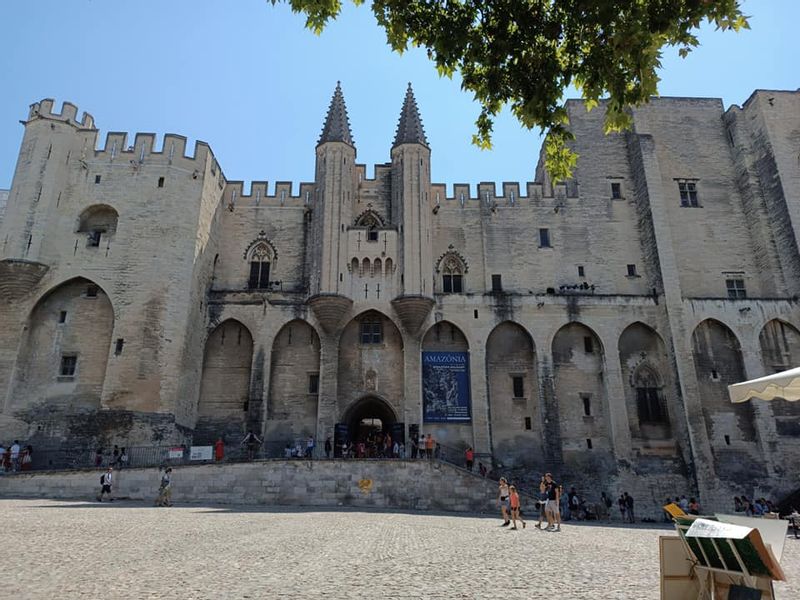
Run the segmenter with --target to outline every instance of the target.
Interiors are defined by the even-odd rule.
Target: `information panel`
[[[469,364],[469,354],[465,352],[422,352],[422,381],[424,422],[471,422],[471,410]]]

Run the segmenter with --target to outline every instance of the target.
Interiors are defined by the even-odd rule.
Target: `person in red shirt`
[[[215,460],[218,462],[223,460],[224,456],[224,443],[221,437],[215,442],[214,448],[215,454]]]
[[[513,525],[510,529],[517,529],[516,520],[521,520],[523,529],[526,527],[526,522],[521,518],[520,511],[520,498],[515,486],[512,484],[509,488],[509,496],[511,515]]]
[[[468,447],[465,452],[466,467],[469,471],[473,471],[474,457],[474,452],[472,447]]]

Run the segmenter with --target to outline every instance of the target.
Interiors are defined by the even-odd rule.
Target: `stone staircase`
[[[179,503],[284,506],[349,507],[489,513],[496,512],[497,483],[445,462],[420,460],[266,460],[247,463],[224,463],[173,467],[173,501]],[[0,477],[0,497],[28,497],[91,500],[99,489],[100,470],[89,469],[76,471],[35,472]],[[161,474],[157,468],[121,470],[116,473],[114,496],[151,502],[157,494]],[[523,509],[529,514],[536,514],[531,497],[522,494]]]

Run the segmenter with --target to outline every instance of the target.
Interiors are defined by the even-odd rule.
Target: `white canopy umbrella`
[[[784,399],[788,401],[800,401],[800,367],[728,386],[731,403],[739,403],[747,401],[753,398],[763,400]]]

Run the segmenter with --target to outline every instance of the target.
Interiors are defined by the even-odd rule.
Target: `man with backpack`
[[[109,465],[107,472],[101,475],[100,481],[101,483],[101,488],[100,492],[97,496],[97,501],[102,503],[102,499],[105,494],[108,494],[109,501],[113,501],[113,498],[111,496],[112,491],[113,475],[113,468]]]

